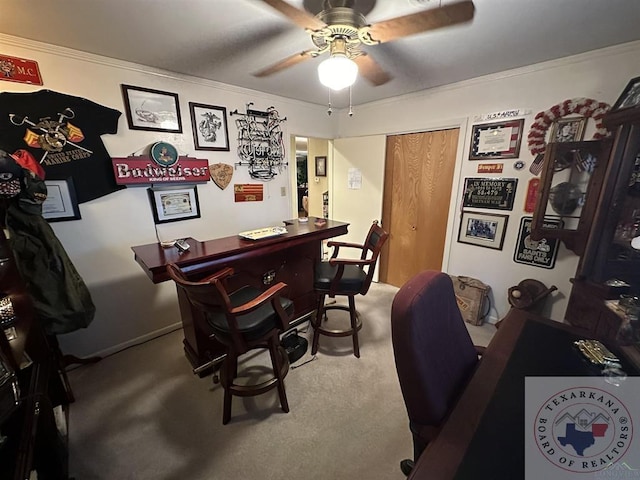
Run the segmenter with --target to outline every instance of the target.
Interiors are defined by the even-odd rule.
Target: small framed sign
[[[543,238],[539,240],[532,240],[530,236],[533,217],[522,217],[515,250],[513,258],[514,262],[548,269],[554,268],[560,240]],[[544,218],[543,223],[545,229],[556,229],[562,227],[562,221],[557,219],[550,219]]]
[[[524,123],[524,119],[518,119],[491,123],[474,125],[472,131],[469,160],[475,160],[500,159],[517,158],[519,154]]]
[[[512,210],[518,182],[518,178],[465,178],[463,203],[463,207],[482,208],[505,210]]]

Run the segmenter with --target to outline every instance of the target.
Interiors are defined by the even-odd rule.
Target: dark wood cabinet
[[[605,115],[604,123],[614,135],[608,162],[593,217],[592,224],[575,277],[566,315],[567,321],[593,335],[635,348],[640,344],[638,309],[623,307],[619,302],[621,293],[632,297],[640,294],[640,105]]]
[[[38,480],[68,480],[68,457],[67,432],[69,405],[72,398],[55,338],[47,337],[34,315],[31,302],[15,266],[4,235],[0,229],[0,250],[1,254],[0,277],[0,290],[9,297],[15,316],[9,338],[4,330],[0,328],[0,346],[6,367],[14,373],[19,390],[18,401],[7,415],[0,415],[0,480],[20,480],[29,479],[32,471],[36,471]]]

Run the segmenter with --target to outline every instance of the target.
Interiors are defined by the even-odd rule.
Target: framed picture
[[[586,117],[574,117],[572,118],[562,118],[553,122],[550,132],[549,142],[557,142],[555,143],[582,141],[586,122]]]
[[[629,81],[629,82],[616,102],[612,108],[612,112],[613,111],[626,108],[635,106],[640,104],[640,77],[636,77]]]
[[[462,215],[458,238],[458,242],[465,243],[498,250],[502,250],[505,236],[508,219],[508,215],[503,215],[482,213],[478,212],[462,211]]]
[[[517,119],[485,124],[474,125],[472,131],[469,160],[500,159],[517,158],[519,155],[524,123],[524,119]]]
[[[315,176],[318,177],[325,177],[326,175],[326,167],[327,157],[325,156],[316,156],[315,159]]]
[[[72,177],[62,180],[46,180],[45,184],[47,188],[47,197],[42,206],[42,216],[50,222],[57,221],[77,220],[81,218]]]
[[[196,218],[200,217],[199,203],[196,185],[191,185],[182,188],[158,187],[153,187],[148,189],[153,214],[155,223],[158,224]]]
[[[182,127],[179,104],[178,95],[173,93],[122,84],[122,90],[126,111],[129,128],[133,130],[155,131],[160,132],[182,133]]]
[[[226,113],[226,107],[216,106],[190,102],[189,104],[194,141],[196,150],[223,151],[230,151]]]

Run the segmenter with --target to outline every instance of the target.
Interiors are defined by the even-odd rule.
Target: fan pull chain
[[[351,118],[354,114],[352,106],[352,86],[349,86],[349,110],[348,114]]]
[[[331,90],[330,88],[328,89],[329,95],[328,108],[327,113],[330,117],[332,113],[331,98]]]

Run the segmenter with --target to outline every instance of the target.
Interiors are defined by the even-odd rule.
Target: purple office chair
[[[411,279],[399,289],[393,301],[391,316],[392,340],[397,372],[410,423],[414,447],[413,461],[408,459],[401,462],[401,470],[408,475],[429,441],[435,438],[440,428],[478,363],[478,356],[482,351],[483,347],[474,347],[457,305],[452,282],[449,276],[439,271],[424,271]]]

